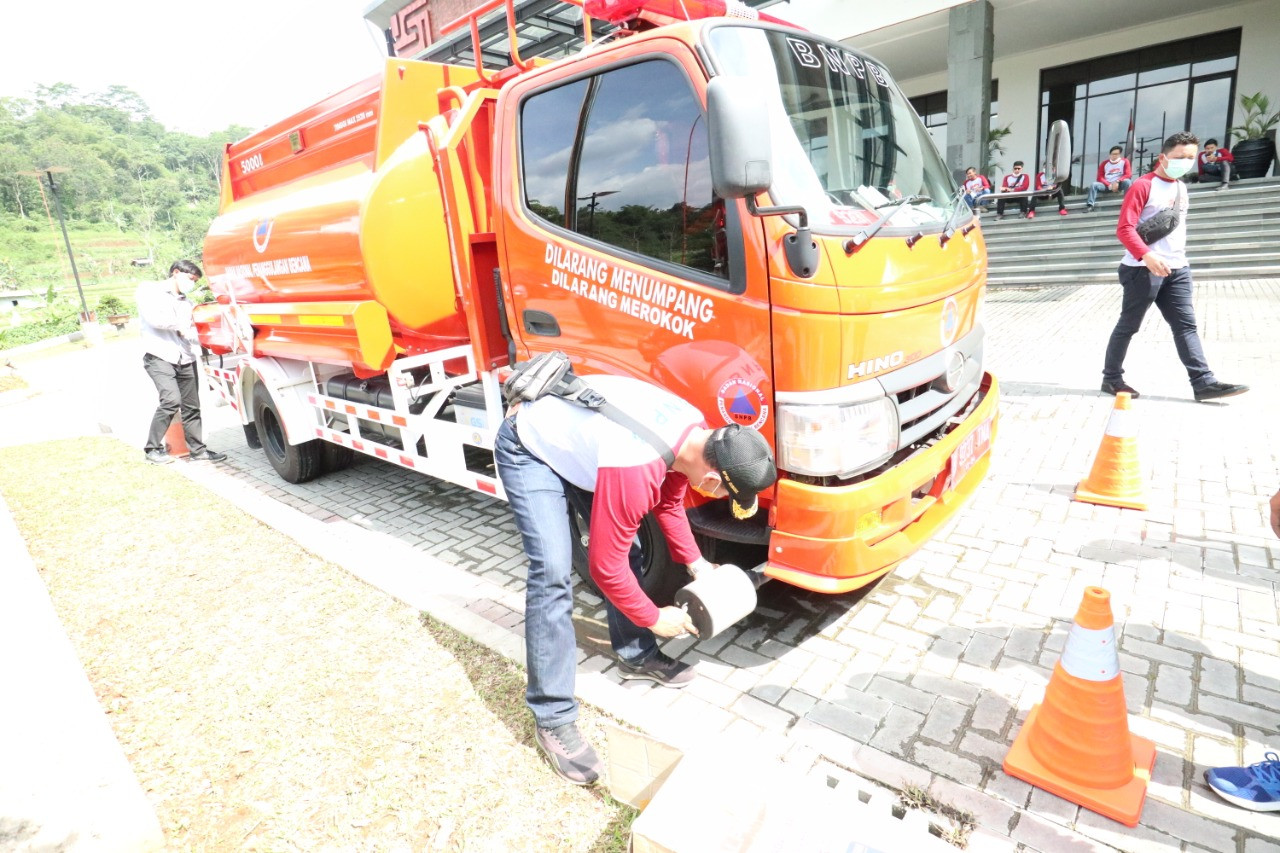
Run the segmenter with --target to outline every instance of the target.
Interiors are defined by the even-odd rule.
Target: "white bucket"
[[[716,635],[754,611],[757,605],[756,585],[747,572],[732,564],[722,564],[714,568],[701,571],[695,580],[675,593],[675,604],[684,608],[697,628],[699,640],[705,640]]]

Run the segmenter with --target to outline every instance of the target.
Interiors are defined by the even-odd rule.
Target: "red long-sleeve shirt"
[[[666,538],[672,559],[687,566],[702,557],[692,534],[683,505],[689,482],[683,474],[668,470],[656,448],[607,416],[552,396],[521,405],[516,424],[522,445],[565,480],[582,489],[594,493],[588,553],[590,573],[604,595],[635,624],[645,628],[656,624],[660,611],[640,587],[630,568],[628,553],[644,516],[652,511]],[[676,452],[694,428],[706,426],[701,413],[682,399],[646,382],[617,376],[590,376],[583,379],[612,403],[649,427]]]
[[[1185,189],[1179,181],[1160,177],[1154,171],[1135,180],[1125,195],[1119,214],[1116,234],[1127,252],[1121,263],[1131,266],[1143,265],[1142,258],[1149,252],[1155,252],[1172,270],[1188,266],[1185,252],[1188,199]],[[1149,246],[1137,235],[1137,225],[1171,206],[1180,212],[1179,223],[1172,233]]]

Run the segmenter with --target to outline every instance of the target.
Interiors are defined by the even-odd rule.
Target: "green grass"
[[[0,488],[111,725],[161,822],[170,849],[425,849],[625,851],[633,811],[597,788],[577,788],[557,778],[533,745],[520,667],[363,583],[183,476],[182,464],[148,466],[137,449],[103,436],[0,449]],[[601,712],[583,706],[581,723],[600,746]]]

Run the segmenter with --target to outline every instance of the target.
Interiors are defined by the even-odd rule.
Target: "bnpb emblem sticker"
[[[254,247],[258,253],[262,253],[266,251],[271,236],[274,220],[270,219],[265,219],[258,222],[255,227],[252,237]]]
[[[949,297],[944,303],[940,325],[940,338],[943,346],[950,346],[954,341],[958,332],[960,321],[958,305],[954,297]]]
[[[723,383],[719,388],[717,394],[717,405],[721,416],[727,423],[736,423],[758,430],[768,416],[768,409],[763,393],[758,386],[744,379],[734,378]]]

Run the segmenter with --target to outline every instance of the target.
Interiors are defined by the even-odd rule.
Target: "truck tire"
[[[354,459],[354,452],[352,448],[327,442],[322,442],[321,457],[321,465],[322,473],[330,473],[340,471],[349,467]]]
[[[652,514],[646,514],[637,533],[642,549],[641,588],[658,607],[673,605],[676,591],[693,580],[684,565],[677,563],[671,558],[666,538]],[[601,595],[599,588],[591,578],[587,558],[589,535],[585,523],[577,511],[570,509],[570,528],[573,541],[573,563],[575,571],[593,593]]]
[[[259,381],[255,386],[253,398],[256,432],[267,459],[282,479],[295,484],[309,481],[322,473],[321,454],[323,442],[315,439],[296,445],[291,445],[287,442],[277,409],[265,386]]]

